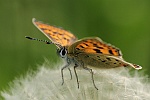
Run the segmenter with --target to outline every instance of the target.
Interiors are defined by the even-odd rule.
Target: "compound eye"
[[[67,51],[65,48],[62,48],[62,50],[61,48],[59,53],[62,58],[66,57]]]

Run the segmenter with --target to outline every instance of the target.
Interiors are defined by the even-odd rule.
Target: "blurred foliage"
[[[61,27],[72,32],[79,38],[94,36],[97,36],[101,38],[105,41],[119,47],[122,51],[126,60],[143,66],[143,70],[145,73],[150,75],[150,63],[149,65],[150,54],[149,49],[150,51],[150,1],[148,0],[86,0],[1,0],[0,3],[0,51],[1,55],[0,60],[0,90],[6,88],[9,82],[15,78],[26,73],[28,69],[36,70],[37,64],[41,64],[45,61],[44,58],[47,58],[50,62],[54,62],[58,61],[58,59],[54,45],[46,45],[43,43],[32,41],[27,40],[24,36],[30,36],[42,39],[49,40],[32,24],[31,19],[35,17],[37,19],[55,26]]]

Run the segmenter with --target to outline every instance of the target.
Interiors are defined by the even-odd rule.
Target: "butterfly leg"
[[[63,70],[68,67],[71,63],[69,59],[67,59],[67,64],[62,68],[61,69],[62,82],[62,86],[64,83],[64,79]],[[72,80],[72,76],[70,68],[68,68],[70,72],[71,78]]]
[[[89,71],[91,73],[92,81],[94,86],[98,91],[98,88],[96,87],[93,75],[93,73],[92,69],[85,67],[83,67],[84,69]]]
[[[76,70],[76,69],[78,66],[76,63],[74,67],[74,71],[76,78],[78,87],[79,89],[79,83],[78,76]]]
[[[70,73],[70,77],[71,75],[70,80],[72,80],[72,74],[70,68],[68,68],[68,69]]]

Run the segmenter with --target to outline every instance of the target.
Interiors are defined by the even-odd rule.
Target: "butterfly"
[[[92,81],[95,88],[98,90],[98,89],[95,84],[93,76],[93,72],[92,69],[95,68],[100,68],[107,69],[119,67],[125,67],[129,66],[134,68],[137,69],[142,69],[142,67],[138,65],[130,63],[126,61],[122,58],[122,54],[120,49],[110,44],[106,43],[103,41],[98,37],[89,37],[81,39],[78,40],[77,37],[70,32],[63,29],[59,28],[46,24],[42,23],[43,22],[38,21],[34,18],[33,17],[32,21],[35,26],[51,40],[51,42],[42,40],[37,40],[39,39],[28,37],[29,36],[25,37],[31,40],[36,40],[45,42],[48,44],[55,44],[57,47],[57,51],[60,56],[61,57],[66,60],[66,65],[61,68],[62,82],[62,86],[64,83],[64,79],[63,70],[66,68],[68,68],[70,72],[69,65],[73,63],[74,65],[74,70],[77,81],[78,87],[79,89],[79,85],[78,76],[76,70],[77,67],[81,67],[86,70],[88,70],[91,74]]]

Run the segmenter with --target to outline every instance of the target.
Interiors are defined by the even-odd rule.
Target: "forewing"
[[[74,47],[74,52],[78,53],[82,52],[83,53],[89,54],[87,53],[92,54],[100,54],[104,55],[113,56],[120,57],[121,59],[122,55],[121,51],[117,48],[113,46],[102,41],[100,38],[96,37],[92,37],[88,38],[82,39],[76,42],[71,46]]]
[[[37,21],[34,17],[32,21],[35,26],[43,33],[45,34],[43,35],[45,35],[54,43],[60,44],[62,46],[69,46],[77,40],[77,38],[71,33],[67,31],[60,28],[59,28],[52,26],[51,26],[47,24],[41,23],[43,22]]]

